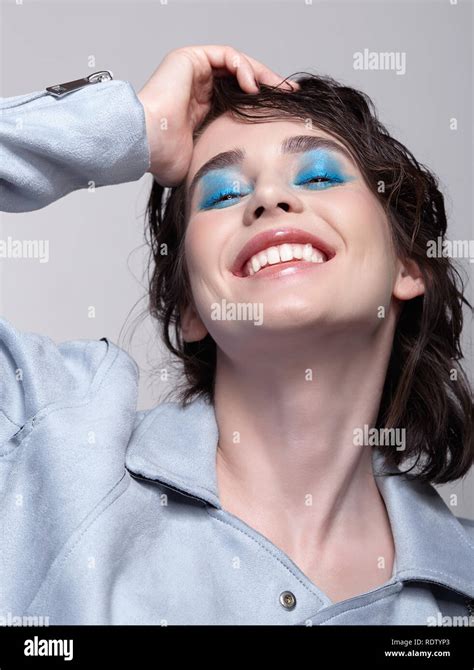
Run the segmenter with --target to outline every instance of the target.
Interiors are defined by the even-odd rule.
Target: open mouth
[[[279,270],[290,266],[296,269],[310,266],[314,264],[323,264],[329,261],[335,254],[334,250],[325,243],[306,231],[295,229],[280,229],[276,230],[265,231],[257,235],[248,242],[239,253],[232,267],[233,274],[239,277],[251,277],[257,275],[277,274]]]
[[[287,243],[277,246],[272,246],[252,256],[248,262],[244,265],[243,272],[243,276],[251,276],[257,273],[267,266],[277,266],[286,265],[290,262],[297,262],[304,261],[314,263],[323,263],[327,261],[327,257],[325,254],[308,243],[304,245],[300,244],[292,244]]]

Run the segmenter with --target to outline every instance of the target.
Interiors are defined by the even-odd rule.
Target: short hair
[[[303,72],[289,76],[300,84],[299,90],[290,92],[261,83],[257,93],[244,93],[233,77],[216,78],[210,111],[194,135],[195,141],[207,126],[224,113],[243,123],[260,123],[275,120],[301,120],[332,135],[350,151],[370,189],[382,205],[389,221],[395,250],[399,258],[411,258],[418,264],[424,281],[425,294],[404,302],[396,327],[376,424],[377,428],[404,428],[407,447],[402,451],[390,447],[385,450],[386,460],[396,467],[407,460],[413,460],[414,478],[435,483],[453,481],[465,475],[474,462],[472,390],[462,365],[461,337],[463,321],[463,304],[472,309],[464,294],[463,278],[448,256],[432,258],[427,254],[427,243],[445,236],[447,223],[443,196],[438,187],[437,177],[416,159],[405,146],[391,136],[379,120],[372,100],[363,92],[342,84],[330,77]],[[146,236],[150,249],[148,269],[148,307],[152,317],[158,321],[163,340],[184,373],[175,390],[183,406],[199,396],[213,402],[217,345],[208,333],[200,342],[184,342],[181,333],[180,308],[191,303],[192,297],[184,250],[184,236],[186,228],[186,193],[184,181],[175,187],[167,189],[155,181],[148,201]],[[168,254],[160,253],[165,244]]]

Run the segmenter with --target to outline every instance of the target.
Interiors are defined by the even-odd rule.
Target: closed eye
[[[246,193],[237,192],[233,189],[227,189],[229,190],[224,190],[206,199],[202,206],[203,209],[214,207],[225,207],[232,204],[237,199],[246,195]]]
[[[304,180],[297,183],[297,185],[301,185],[312,184],[316,186],[325,187],[330,185],[343,183],[344,180],[338,176],[332,175],[325,174],[321,175],[317,175]]]
[[[305,179],[303,175],[303,179],[295,184],[298,186],[306,186],[313,190],[320,190],[345,182],[344,178],[336,174],[329,174],[325,173],[323,174],[315,175]],[[202,205],[202,209],[225,207],[233,204],[238,199],[246,196],[248,193],[236,192],[234,188],[230,188],[223,190],[207,199]]]
[[[332,180],[328,177],[314,177],[302,183],[306,183],[327,182]]]
[[[220,202],[232,199],[240,196],[242,194],[236,193],[228,193],[219,197],[212,202]]]

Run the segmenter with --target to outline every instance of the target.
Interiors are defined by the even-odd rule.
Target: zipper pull
[[[100,71],[92,74],[87,77],[72,81],[52,86],[46,88],[47,92],[59,98],[73,91],[78,90],[88,85],[111,80],[113,79],[112,71],[106,70],[104,71]]]

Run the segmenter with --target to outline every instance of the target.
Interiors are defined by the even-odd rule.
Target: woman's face
[[[226,349],[226,338],[245,337],[270,332],[295,333],[295,329],[324,329],[329,333],[341,328],[362,328],[372,331],[380,326],[383,306],[387,315],[399,287],[401,299],[405,298],[399,264],[392,247],[389,225],[382,207],[365,183],[359,170],[342,144],[325,132],[295,119],[252,124],[241,123],[224,114],[209,125],[196,142],[186,182],[188,196],[185,253],[196,310],[188,307],[182,318],[184,339],[199,341],[208,331],[221,348]],[[263,318],[250,320],[245,309],[229,311],[230,305],[252,304],[256,315],[260,306]],[[215,308],[226,304],[227,315]]]

